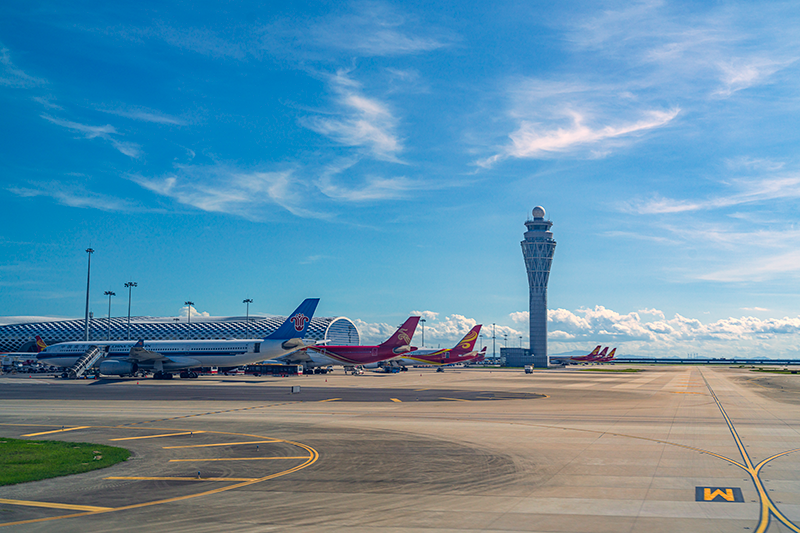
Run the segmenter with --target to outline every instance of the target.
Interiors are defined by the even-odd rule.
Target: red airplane
[[[607,349],[606,347],[602,353],[598,353],[602,345],[597,345],[591,353],[581,356],[570,357],[570,361],[581,362],[595,362],[599,356],[600,357],[605,356]]]
[[[341,346],[321,345],[309,346],[276,359],[282,362],[292,364],[304,364],[304,373],[310,370],[319,373],[327,373],[327,367],[334,366],[344,366],[346,371],[368,364],[389,360],[417,349],[410,344],[416,328],[421,317],[412,315],[386,342],[376,346]]]
[[[615,355],[616,349],[615,347],[607,356],[602,357],[598,356],[598,358],[593,362],[599,362],[603,363],[610,362],[614,359]],[[604,352],[602,353],[605,353],[605,349]]]
[[[439,366],[466,362],[475,358],[476,354],[473,350],[482,325],[476,325],[452,348],[433,350],[416,350],[404,356],[364,366],[368,368],[384,368],[387,372],[391,372],[393,368],[402,370],[406,370],[407,366],[418,365],[432,365]]]

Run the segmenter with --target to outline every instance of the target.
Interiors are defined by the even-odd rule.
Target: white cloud
[[[306,207],[309,203],[303,181],[296,178],[291,170],[272,172],[250,170],[246,171],[224,164],[218,164],[211,166],[178,165],[174,173],[157,178],[147,178],[140,175],[129,175],[128,178],[143,187],[157,194],[171,198],[182,204],[194,207],[203,211],[225,213],[256,221],[263,221],[276,205],[297,216],[309,218],[329,218],[328,214],[312,210]]]
[[[621,208],[625,211],[632,213],[649,215],[679,213],[693,211],[718,209],[741,205],[785,199],[795,199],[800,198],[800,176],[792,175],[787,176],[731,180],[726,184],[739,190],[735,193],[697,200],[680,200],[665,198],[657,195],[645,200],[634,200],[620,203]]]
[[[194,306],[184,306],[180,308],[178,315],[180,317],[189,318],[189,311],[191,307],[191,316],[192,318],[196,317],[201,318],[199,317],[205,318],[211,316],[209,312],[201,312],[197,310]]]
[[[440,313],[435,312],[431,311],[412,311],[410,315],[417,315],[423,317],[427,321],[432,321],[436,320]]]
[[[731,357],[746,354],[777,358],[798,352],[797,340],[800,333],[800,316],[779,318],[733,317],[706,323],[676,314],[672,319],[665,319],[662,310],[651,309],[625,314],[621,314],[599,305],[591,309],[580,309],[575,312],[563,309],[548,310],[551,345],[550,353],[575,349],[576,344],[587,345],[601,343],[619,347],[618,353],[657,356],[683,356],[688,352],[701,352],[705,355],[717,357]],[[654,318],[643,318],[642,314],[650,315]],[[759,311],[767,311],[761,308],[753,308]]]
[[[11,59],[10,53],[9,49],[4,46],[0,42],[0,85],[17,88],[27,88],[42,85],[46,83],[44,80],[31,76],[15,66]]]
[[[135,212],[144,211],[141,207],[126,200],[94,192],[88,191],[81,187],[54,182],[38,184],[36,188],[28,187],[10,187],[6,189],[19,197],[49,197],[63,205],[79,208],[87,208],[110,212]]]
[[[99,138],[108,142],[116,149],[125,155],[134,158],[138,158],[142,153],[139,145],[135,143],[120,141],[115,137],[120,135],[113,126],[109,125],[99,126],[94,126],[86,125],[66,120],[60,119],[42,114],[41,118],[60,126],[81,133],[87,139]]]
[[[401,30],[407,19],[387,4],[376,2],[358,2],[354,4],[355,13],[322,20],[310,27],[310,37],[320,45],[350,51],[363,57],[408,55],[436,50],[447,45],[447,40],[433,36],[429,28],[424,36]]]
[[[406,197],[410,191],[430,189],[425,183],[411,180],[404,177],[391,178],[367,177],[362,185],[348,188],[335,184],[330,176],[324,176],[315,182],[321,192],[327,196],[334,199],[351,202],[360,202],[396,199]]]
[[[165,114],[159,111],[142,108],[131,107],[133,108],[118,108],[114,109],[102,108],[98,108],[99,111],[139,121],[161,124],[172,125],[185,125],[189,124],[186,120]]]
[[[584,115],[574,111],[568,113],[572,119],[572,125],[565,128],[559,127],[554,129],[549,125],[543,125],[526,121],[522,122],[518,130],[510,134],[511,144],[501,153],[479,162],[480,166],[488,166],[505,157],[528,158],[543,158],[584,148],[587,146],[600,144],[604,141],[643,132],[667,124],[677,116],[679,108],[668,111],[648,111],[646,117],[636,122],[612,126],[608,125],[594,128],[586,125]]]
[[[336,75],[330,78],[341,112],[336,116],[319,116],[306,118],[301,121],[306,127],[326,136],[343,145],[354,147],[363,147],[377,159],[397,162],[397,155],[402,149],[402,145],[396,133],[397,121],[386,105],[373,98],[369,98],[361,94],[360,85],[348,77],[348,71],[338,71]]]

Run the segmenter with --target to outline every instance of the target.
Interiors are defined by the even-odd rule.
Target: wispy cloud
[[[408,28],[407,17],[388,4],[381,2],[355,2],[353,6],[353,12],[344,15],[330,17],[318,21],[309,28],[309,36],[318,44],[327,47],[341,49],[364,57],[405,55],[431,51],[446,46],[450,39],[444,36],[438,36],[427,27],[424,35]]]
[[[410,180],[404,177],[391,178],[371,177],[365,178],[362,184],[349,188],[334,184],[330,177],[326,176],[317,180],[317,185],[322,193],[333,199],[351,202],[360,202],[397,199],[405,197],[412,191],[430,189],[424,182]]]
[[[625,211],[632,213],[645,215],[666,214],[725,208],[735,206],[782,199],[793,199],[800,198],[800,176],[785,176],[783,177],[771,177],[749,180],[739,179],[731,181],[727,184],[740,190],[736,193],[698,200],[687,200],[671,199],[656,195],[648,199],[636,200],[620,203],[621,208]]]
[[[253,170],[242,170],[226,164],[218,164],[210,166],[178,165],[175,172],[161,177],[149,178],[136,174],[129,175],[128,178],[148,190],[159,195],[173,199],[182,204],[209,212],[225,213],[255,221],[264,221],[276,206],[297,216],[309,218],[328,218],[332,215],[322,211],[315,211],[306,207],[309,203],[303,180],[296,179],[292,170],[273,172]]]
[[[50,197],[60,204],[71,207],[95,209],[110,212],[134,212],[143,211],[142,207],[130,201],[90,191],[80,186],[55,182],[40,183],[33,187],[8,187],[8,191],[18,196],[27,198],[36,197]]]
[[[566,24],[570,42],[579,50],[599,53],[605,60],[614,63],[621,60],[634,69],[647,70],[646,79],[647,84],[662,84],[675,90],[686,91],[689,87],[707,97],[728,97],[741,90],[771,82],[776,73],[789,67],[798,60],[797,48],[800,39],[794,30],[798,21],[797,10],[789,3],[774,3],[770,5],[719,5],[696,11],[691,17],[667,1],[624,2],[612,7],[599,9]]]
[[[743,255],[730,267],[706,273],[697,273],[696,278],[701,280],[732,283],[742,282],[751,283],[761,282],[781,276],[792,275],[796,277],[800,274],[800,250],[793,250],[788,252],[779,254],[761,254],[752,258]]]
[[[0,85],[17,88],[27,88],[46,84],[45,80],[28,75],[22,70],[15,66],[11,59],[11,55],[9,49],[4,46],[0,42]]]
[[[392,57],[422,54],[452,45],[458,38],[449,31],[433,27],[418,20],[411,15],[385,2],[360,1],[347,4],[336,12],[307,21],[298,22],[294,19],[278,19],[258,29],[260,46],[273,54],[293,56],[298,59],[307,60],[329,61],[342,55],[348,59],[355,57]]]
[[[52,123],[82,134],[84,138],[89,139],[99,138],[108,142],[116,149],[125,155],[134,158],[140,157],[142,153],[139,145],[135,143],[117,140],[116,136],[120,135],[113,126],[109,125],[99,126],[91,126],[57,118],[44,114],[40,117]]]
[[[592,127],[586,124],[586,117],[579,112],[568,110],[567,114],[571,117],[571,124],[566,127],[553,128],[552,125],[522,121],[518,129],[509,135],[511,142],[501,153],[479,161],[478,166],[488,167],[500,160],[508,157],[523,158],[546,158],[556,154],[570,152],[590,147],[596,151],[605,149],[601,146],[604,141],[614,140],[626,136],[630,136],[665,125],[674,119],[680,113],[678,108],[667,111],[650,111],[645,113],[645,117],[635,122]]]
[[[338,116],[321,116],[305,118],[301,121],[305,126],[345,146],[362,147],[375,158],[397,162],[397,155],[402,149],[402,145],[396,133],[397,121],[387,106],[376,99],[363,96],[360,84],[350,78],[347,71],[340,70],[329,80],[336,95],[336,101],[340,108]]]
[[[170,125],[187,125],[188,121],[180,118],[165,114],[159,111],[145,108],[128,107],[118,108],[105,108],[99,107],[98,110],[102,112],[127,118],[138,121]]]

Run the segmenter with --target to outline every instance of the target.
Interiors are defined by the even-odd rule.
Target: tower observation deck
[[[537,205],[532,212],[532,218],[524,223],[527,228],[521,245],[527,271],[529,284],[529,315],[530,353],[535,367],[544,367],[548,366],[547,349],[547,286],[556,244],[550,229],[553,223],[545,218],[546,214],[543,207]]]

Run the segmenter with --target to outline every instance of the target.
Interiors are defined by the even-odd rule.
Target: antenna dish
[[[544,208],[540,206],[535,206],[532,212],[532,214],[534,219],[540,218],[544,218],[546,213]]]

